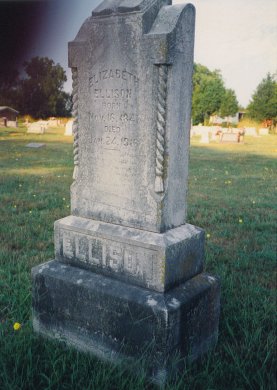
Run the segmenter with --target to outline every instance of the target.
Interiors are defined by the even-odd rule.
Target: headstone
[[[221,142],[224,143],[237,143],[239,142],[239,138],[238,133],[232,132],[223,132],[221,136]]]
[[[27,133],[38,134],[44,134],[46,130],[48,127],[48,122],[46,121],[38,121],[36,122],[30,123],[27,130]]]
[[[59,127],[61,125],[60,120],[54,117],[53,117],[49,119],[48,122],[48,127]]]
[[[191,136],[201,136],[200,141],[201,143],[203,139],[203,143],[209,143],[209,134],[212,133],[213,129],[212,127],[199,125],[200,126],[192,126],[191,132]]]
[[[75,40],[69,44],[69,60],[73,78],[73,96],[74,172],[71,190],[71,215],[55,222],[55,260],[33,268],[33,323],[35,331],[43,335],[63,340],[77,348],[111,361],[130,361],[142,356],[149,361],[147,372],[152,381],[163,385],[171,373],[177,352],[188,361],[195,360],[217,342],[220,288],[218,279],[203,272],[204,252],[204,230],[186,223],[189,136],[193,62],[194,22],[195,9],[191,4],[172,6],[170,1],[104,0],[92,13],[82,26]]]
[[[64,135],[67,136],[72,136],[73,134],[73,127],[74,119],[69,120],[66,124],[65,131]]]
[[[205,132],[201,134],[201,136],[200,143],[203,144],[209,144],[210,142],[209,133],[205,131]]]
[[[269,129],[267,128],[260,128],[259,131],[259,135],[269,135]]]
[[[245,132],[245,135],[248,136],[252,136],[257,137],[257,133],[256,128],[252,127],[246,127],[244,128]]]
[[[26,147],[33,148],[40,148],[46,145],[43,143],[30,143],[26,145]]]

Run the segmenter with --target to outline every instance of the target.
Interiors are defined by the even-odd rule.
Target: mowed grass
[[[220,319],[219,340],[215,350],[198,362],[187,367],[179,380],[168,384],[167,389],[265,389],[276,389],[275,373],[276,365],[275,345],[276,309],[276,208],[277,136],[254,138],[246,137],[244,144],[217,144],[201,145],[198,138],[192,139],[191,148],[188,210],[188,222],[206,230],[206,271],[220,276],[222,284],[221,315]],[[69,214],[70,190],[73,164],[72,153],[72,137],[63,137],[63,128],[44,135],[28,135],[25,128],[13,129],[0,128],[0,161],[1,175],[0,182],[1,214],[0,235],[1,239],[0,258],[0,388],[13,390],[20,389],[108,389],[154,389],[155,385],[149,385],[142,373],[133,374],[121,368],[99,361],[91,356],[74,351],[59,343],[43,339],[33,333],[31,319],[31,284],[30,271],[33,266],[53,258],[53,222]],[[46,142],[46,147],[39,149],[26,149],[27,142]],[[22,325],[20,330],[14,331],[13,326],[16,321]]]

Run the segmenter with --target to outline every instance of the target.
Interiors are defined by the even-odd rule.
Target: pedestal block
[[[180,283],[185,281],[202,272],[204,260],[204,231],[190,224],[186,224],[163,233],[156,233],[102,222],[74,216],[70,216],[55,222],[55,254],[57,260],[109,276],[161,292],[165,291]]]
[[[149,375],[153,381],[162,385],[172,373],[172,365],[176,356],[186,357],[187,361],[195,360],[216,343],[218,334],[219,300],[219,281],[215,277],[202,273],[166,293],[152,291],[82,269],[55,261],[50,261],[32,269],[33,285],[33,322],[35,331],[46,336],[62,340],[80,350],[90,352],[103,359],[118,362],[139,359],[144,356]]]

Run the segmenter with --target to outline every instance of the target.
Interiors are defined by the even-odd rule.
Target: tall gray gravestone
[[[218,279],[203,272],[204,252],[204,231],[186,223],[186,216],[189,138],[192,83],[195,9],[191,4],[172,6],[169,0],[104,0],[92,13],[82,26],[74,41],[69,43],[69,64],[73,73],[74,159],[74,179],[71,189],[71,215],[55,222],[55,260],[33,268],[33,322],[35,331],[44,335],[64,340],[69,344],[105,359],[117,361],[139,357],[146,349],[150,357],[149,376],[158,383],[163,383],[169,374],[171,362],[176,352],[191,361],[203,354],[217,342],[220,288]]]

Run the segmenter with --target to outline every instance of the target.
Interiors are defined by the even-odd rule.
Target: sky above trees
[[[275,73],[277,69],[277,48],[275,43],[277,39],[277,0],[234,0],[230,1],[222,0],[191,0],[197,10],[196,23],[195,62],[203,64],[212,70],[220,69],[227,88],[234,89],[241,105],[246,106],[257,86],[268,72]],[[25,14],[25,18],[19,18],[21,26],[16,25],[19,15],[13,12],[14,18],[5,19],[6,28],[2,23],[1,32],[7,30],[8,23],[13,27],[12,31],[17,31],[18,39],[14,41],[19,43],[23,21],[28,24],[25,29],[29,29],[28,40],[17,45],[16,50],[21,50],[25,44],[24,58],[29,60],[33,55],[46,56],[53,59],[55,63],[59,62],[67,70],[68,80],[65,86],[67,91],[71,91],[71,82],[70,71],[67,67],[67,42],[74,39],[82,23],[102,0],[55,0],[29,1],[21,0],[19,1],[10,1],[15,12],[17,3],[24,4],[30,8],[30,3],[36,4],[39,9],[35,15],[30,18],[30,9]],[[4,2],[0,1],[0,13],[2,14]],[[182,3],[187,1],[174,0],[173,3]],[[24,15],[21,10],[20,15]]]

